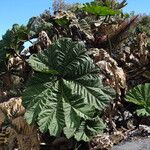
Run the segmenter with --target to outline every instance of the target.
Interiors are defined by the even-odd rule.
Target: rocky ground
[[[113,147],[112,150],[150,150],[150,138],[145,138],[147,139],[143,138],[145,139],[140,139],[133,141],[131,141],[119,144],[119,145]]]

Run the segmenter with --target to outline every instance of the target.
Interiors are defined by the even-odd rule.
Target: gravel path
[[[150,138],[146,139],[140,139],[136,141],[127,142],[123,144],[116,146],[114,146],[112,150],[150,150]]]

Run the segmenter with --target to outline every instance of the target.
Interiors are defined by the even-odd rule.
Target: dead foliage
[[[0,119],[1,117],[0,124],[0,129],[1,127],[0,136],[0,147],[2,147],[2,150],[8,150],[8,149],[12,150],[16,149],[25,150],[38,150],[39,148],[39,140],[37,131],[36,127],[31,125],[31,126],[27,123],[23,116],[25,112],[25,110],[23,106],[22,105],[22,101],[21,97],[15,97],[10,99],[6,102],[0,103]]]

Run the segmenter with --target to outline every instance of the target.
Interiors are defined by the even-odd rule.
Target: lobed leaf
[[[126,96],[125,100],[126,98],[126,101],[133,103],[140,107],[142,109],[139,109],[136,111],[138,115],[146,115],[147,117],[148,113],[150,116],[150,84],[148,83],[144,83],[146,84],[141,84],[135,87],[129,91],[127,92]]]
[[[78,140],[86,140],[93,136],[92,132],[95,134],[103,129],[102,122],[99,120],[95,122],[95,115],[98,114],[96,110],[101,110],[105,108],[111,98],[109,90],[103,86],[101,80],[98,76],[99,69],[93,64],[93,62],[86,53],[85,47],[83,43],[72,42],[71,39],[60,39],[46,50],[39,54],[34,56],[30,57],[29,62],[30,64],[36,72],[31,80],[28,85],[24,93],[23,100],[23,105],[26,107],[27,111],[25,115],[29,123],[37,123],[41,132],[45,132],[49,131],[50,135],[57,136],[64,132],[69,139],[73,136]],[[82,122],[86,122],[83,128],[85,128],[87,132],[82,128]],[[80,132],[80,128],[83,130]],[[97,123],[101,123],[98,125]]]

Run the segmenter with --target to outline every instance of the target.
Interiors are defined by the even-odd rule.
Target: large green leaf
[[[103,16],[112,15],[112,16],[120,13],[120,11],[116,10],[112,10],[111,8],[104,6],[97,5],[93,4],[88,4],[84,5],[84,7],[82,9],[87,12],[91,14],[93,14],[97,16]]]
[[[126,101],[136,104],[136,105],[140,108],[136,111],[138,115],[146,115],[147,117],[148,113],[150,116],[150,83],[144,83],[146,84],[142,84],[135,87],[129,91],[127,92],[126,97]]]
[[[43,132],[49,131],[51,135],[57,136],[64,132],[68,138],[72,137],[80,127],[82,122],[87,121],[87,120],[92,121],[96,114],[98,114],[96,110],[101,110],[105,108],[105,107],[111,99],[111,91],[102,85],[101,80],[98,75],[99,70],[93,63],[93,62],[86,53],[85,47],[83,43],[72,42],[71,39],[61,39],[48,48],[50,49],[44,50],[41,54],[33,55],[29,60],[30,64],[36,72],[31,80],[28,85],[24,93],[23,99],[23,103],[27,110],[25,115],[29,123],[36,123],[39,125],[39,129]],[[89,129],[94,130],[94,126],[93,128],[92,127]],[[87,128],[87,122],[85,128]],[[85,140],[84,136],[82,140]],[[78,139],[82,139],[81,137]]]

